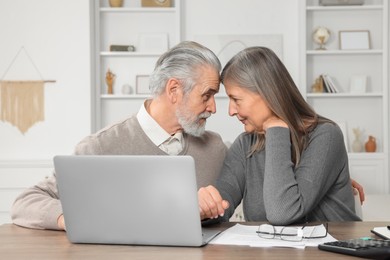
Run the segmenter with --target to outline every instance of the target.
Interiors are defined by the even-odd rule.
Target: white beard
[[[184,105],[179,107],[176,111],[176,115],[178,119],[179,124],[182,126],[184,132],[190,135],[198,137],[205,133],[206,120],[202,123],[200,123],[201,118],[202,119],[206,119],[211,116],[211,112],[205,112],[199,115],[193,115]]]

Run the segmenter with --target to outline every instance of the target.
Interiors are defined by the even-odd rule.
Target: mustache
[[[198,116],[198,119],[206,119],[210,117],[211,115],[211,113],[209,112],[205,112],[201,114]]]

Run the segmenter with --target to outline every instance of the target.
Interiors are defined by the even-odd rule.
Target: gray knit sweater
[[[86,154],[109,155],[167,155],[150,140],[143,131],[136,117],[137,116],[133,116],[125,120],[116,124],[107,127],[98,132],[87,137],[76,146],[75,154],[81,155]],[[17,197],[12,208],[11,216],[15,224],[27,227],[41,229],[58,229],[57,224],[57,219],[62,213],[62,209],[58,194],[55,175],[26,190]],[[219,135],[210,131],[206,131],[206,133],[200,137],[195,137],[184,134],[185,144],[182,151],[179,155],[189,155],[193,157],[195,162],[198,188],[210,184],[214,184],[219,173],[226,153],[226,147]]]
[[[353,193],[349,174],[347,153],[344,144],[342,133],[338,126],[328,123],[318,125],[311,134],[307,149],[303,151],[299,165],[295,169],[291,159],[291,150],[290,133],[288,129],[279,127],[271,128],[266,132],[266,141],[264,149],[247,158],[248,151],[254,142],[254,135],[243,133],[238,137],[229,150],[222,169],[221,175],[217,181],[217,187],[223,198],[228,200],[231,205],[224,217],[224,221],[228,220],[234,212],[234,208],[243,200],[243,209],[246,221],[267,221],[276,225],[285,225],[293,223],[310,221],[351,221],[360,220],[355,213]]]

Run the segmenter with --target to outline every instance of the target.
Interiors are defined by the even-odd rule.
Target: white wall
[[[283,34],[283,59],[286,66],[292,75],[295,81],[298,82],[299,57],[298,18],[298,4],[299,0],[233,0],[229,1],[223,0],[215,0],[211,1],[207,0],[184,0],[183,4],[184,38],[192,40],[196,35],[209,34],[250,34]]]
[[[62,153],[67,154],[72,153],[74,145],[84,136],[90,132],[90,113],[91,109],[90,100],[90,35],[89,0],[13,0],[11,1],[0,1],[0,77],[3,75],[22,46],[26,49],[33,62],[39,71],[38,73],[24,51],[20,53],[4,78],[6,80],[39,80],[41,74],[45,80],[51,79],[57,82],[45,84],[45,120],[33,126],[24,134],[7,122],[0,121],[0,161],[9,160],[32,160],[39,159],[50,160],[53,155]]]
[[[183,8],[183,18],[184,24],[183,39],[195,40],[197,35],[207,35],[212,34],[223,35],[232,34],[245,35],[268,34],[280,34],[283,38],[283,61],[296,83],[299,83],[299,49],[298,16],[299,0],[228,0],[185,0],[182,2]],[[207,128],[214,131],[219,132],[224,140],[232,142],[244,130],[243,125],[235,118],[228,117],[228,98],[217,98],[217,113],[210,118],[207,123]]]

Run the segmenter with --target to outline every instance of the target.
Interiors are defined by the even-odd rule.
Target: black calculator
[[[390,240],[377,239],[368,237],[366,238],[352,239],[346,240],[342,240],[331,242],[329,242],[318,245],[318,248],[322,250],[338,253],[350,255],[360,257],[374,259],[390,259]]]

